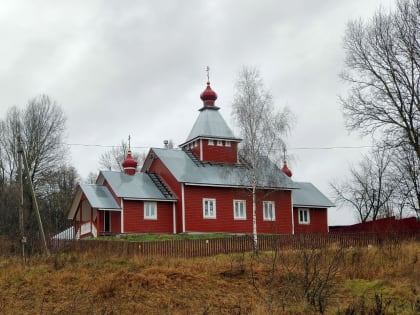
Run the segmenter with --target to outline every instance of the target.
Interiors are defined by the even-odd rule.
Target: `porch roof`
[[[115,199],[112,195],[108,188],[102,185],[90,184],[84,184],[82,183],[78,185],[74,199],[67,215],[67,219],[72,219],[77,211],[78,207],[83,195],[85,195],[91,207],[101,209],[118,210],[122,210],[118,204]]]
[[[104,209],[121,209],[116,201],[107,187],[101,185],[91,184],[80,184],[81,189],[87,198],[90,204],[93,208]]]

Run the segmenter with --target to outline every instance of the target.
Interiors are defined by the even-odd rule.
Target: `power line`
[[[375,146],[369,145],[364,145],[362,146],[340,146],[322,147],[303,147],[287,148],[290,150],[323,150],[340,149],[356,149],[367,148],[371,148]]]
[[[354,149],[371,148],[375,146],[369,145],[361,145],[359,146],[335,146],[321,147],[323,146],[315,147],[317,146],[311,147],[293,147],[287,149],[289,150],[324,150],[345,149]],[[121,145],[108,145],[94,144],[72,143],[63,143],[64,145],[73,146],[91,147],[108,148],[114,148],[121,147]],[[147,149],[152,147],[154,146],[132,146],[132,148],[143,149]],[[274,150],[284,150],[279,148],[277,149]]]
[[[110,145],[92,144],[91,144],[73,143],[63,143],[64,145],[73,146],[91,147],[108,148],[117,148],[122,146],[120,145]],[[131,148],[146,149],[150,148],[152,146],[131,146]]]

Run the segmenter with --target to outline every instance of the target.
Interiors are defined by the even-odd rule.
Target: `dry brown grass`
[[[320,312],[316,303],[312,306],[304,292],[305,276],[304,263],[302,251],[273,252],[260,253],[257,257],[249,253],[243,254],[221,255],[213,257],[183,259],[156,257],[152,258],[136,257],[127,258],[115,257],[105,258],[87,254],[76,255],[71,253],[53,255],[47,258],[33,256],[23,264],[21,259],[14,257],[0,257],[0,314],[269,314],[315,314]],[[416,241],[369,248],[356,248],[343,250],[338,264],[330,280],[324,283],[328,288],[325,294],[325,314],[417,314],[420,310],[420,245]],[[342,249],[332,248],[327,250],[309,249],[307,257],[315,259],[306,275],[313,275],[321,285],[331,263],[331,257]]]

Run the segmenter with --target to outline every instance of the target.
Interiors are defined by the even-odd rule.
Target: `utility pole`
[[[25,262],[25,249],[26,239],[24,231],[24,223],[23,204],[24,200],[23,195],[23,186],[22,165],[22,155],[23,151],[20,134],[17,138],[17,142],[18,164],[18,173],[19,177],[20,193],[19,217],[19,222],[20,232],[22,251],[22,257]]]
[[[33,203],[35,207],[36,217],[37,219],[42,240],[43,241],[44,251],[47,256],[49,255],[49,252],[46,240],[44,231],[40,214],[38,204],[33,185],[29,170],[27,159],[22,147],[21,142],[22,141],[18,140],[18,143],[20,143],[20,149],[18,146],[18,151],[20,155],[19,160],[23,157],[24,167],[28,180],[29,186],[30,186]],[[17,139],[20,139],[20,135],[19,138]]]

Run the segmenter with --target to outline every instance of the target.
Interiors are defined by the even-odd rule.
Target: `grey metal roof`
[[[184,143],[186,143],[198,137],[210,138],[231,139],[239,139],[235,137],[232,131],[223,118],[219,112],[218,108],[205,108],[201,110],[199,115],[193,126],[191,131]]]
[[[107,187],[101,185],[89,184],[80,184],[81,189],[87,198],[90,204],[93,208],[106,209],[120,209],[120,207],[110,192]]]
[[[300,188],[293,191],[292,194],[293,206],[316,207],[334,207],[335,205],[322,193],[311,183],[307,182],[294,182]]]
[[[183,150],[175,149],[162,149],[154,148],[153,151],[156,155],[165,165],[179,182],[189,184],[202,185],[250,187],[249,177],[250,173],[248,169],[235,165],[229,165],[218,163],[208,163],[196,164]],[[265,169],[265,175],[262,175],[258,185],[259,187],[272,188],[279,188],[292,189],[297,188],[293,181],[288,177],[271,162]]]
[[[153,200],[175,200],[175,198],[165,197],[162,193],[156,186],[151,179],[148,174],[144,173],[136,173],[133,175],[128,175],[122,172],[116,171],[101,171],[101,173],[112,188],[115,193],[118,197],[134,199]]]

